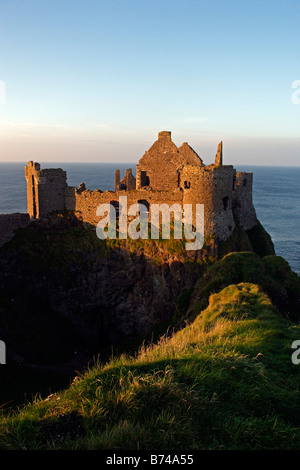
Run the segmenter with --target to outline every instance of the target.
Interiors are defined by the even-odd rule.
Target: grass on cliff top
[[[300,317],[300,278],[291,269],[288,263],[284,258],[274,255],[269,255],[261,258],[260,256],[252,252],[240,252],[238,253],[231,253],[225,256],[220,260],[212,265],[207,267],[203,275],[199,277],[194,289],[189,308],[187,312],[187,317],[191,320],[197,316],[201,311],[207,307],[210,295],[219,291],[229,285],[244,282],[254,283],[259,285],[262,289],[271,299],[273,303],[281,312],[286,317],[294,321],[299,321]]]
[[[198,251],[187,251],[183,227],[182,231],[183,237],[179,239],[174,238],[174,223],[170,227],[170,238],[162,238],[162,227],[158,239],[151,239],[151,224],[148,225],[148,239],[139,238],[135,240],[128,236],[125,240],[119,238],[119,232],[117,226],[116,238],[102,240],[97,236],[95,227],[88,224],[83,224],[72,215],[62,213],[54,214],[34,222],[28,227],[17,230],[14,238],[1,249],[1,253],[5,256],[11,251],[17,251],[18,255],[29,260],[29,264],[33,270],[44,270],[45,265],[48,272],[51,269],[64,278],[68,276],[70,267],[79,263],[86,262],[88,258],[92,259],[108,258],[114,249],[122,249],[128,252],[143,253],[151,259],[153,263],[160,263],[163,257],[177,256],[188,262],[199,261]],[[205,240],[200,262],[204,264],[210,264],[217,259],[210,254],[211,237]]]
[[[138,449],[161,450],[234,449],[300,449],[300,367],[291,362],[292,342],[300,337],[300,328],[284,319],[257,285],[250,283],[226,286],[220,293],[210,296],[208,307],[189,325],[169,339],[163,338],[160,343],[150,348],[142,348],[136,357],[121,356],[103,365],[99,364],[75,379],[68,389],[42,400],[38,398],[31,404],[8,415],[3,413],[0,424],[0,449],[78,449],[133,450]]]
[[[43,219],[33,222],[31,226],[18,230],[14,238],[1,249],[1,253],[5,256],[11,251],[15,251],[23,258],[28,260],[28,267],[35,271],[40,270],[42,275],[46,268],[47,273],[52,270],[55,275],[65,279],[69,277],[71,267],[79,263],[90,263],[100,258],[108,258],[114,249],[123,249],[129,252],[143,253],[151,259],[153,263],[160,263],[163,257],[179,257],[187,263],[193,263],[205,265],[209,265],[229,253],[237,251],[253,251],[260,256],[275,254],[272,240],[259,222],[254,228],[246,232],[242,230],[237,223],[234,231],[226,242],[219,242],[217,252],[214,246],[215,241],[213,236],[205,237],[203,250],[187,251],[185,246],[188,241],[185,236],[184,227],[182,227],[182,239],[174,239],[174,223],[170,223],[170,239],[162,239],[162,227],[158,239],[151,239],[151,224],[148,225],[148,238],[135,240],[129,237],[125,240],[119,239],[118,228],[116,233],[117,239],[100,240],[97,236],[94,226],[85,225],[72,214],[66,213],[54,213]]]

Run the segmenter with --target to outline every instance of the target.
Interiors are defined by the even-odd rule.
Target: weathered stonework
[[[218,165],[222,165],[223,163],[223,144],[221,141],[220,144],[218,146],[217,153],[215,159],[215,164]]]
[[[183,192],[183,204],[204,204],[204,218],[205,236],[214,234],[221,240],[225,240],[230,236],[233,231],[235,226],[232,209],[233,179],[234,170],[232,166],[205,166],[197,167],[189,165],[183,168],[181,181]]]
[[[232,201],[234,213],[241,227],[245,230],[251,229],[257,222],[256,215],[254,207],[252,203],[252,196],[253,174],[244,172],[237,172],[235,176],[235,182],[233,194],[233,201]]]
[[[66,180],[66,172],[61,169],[47,169],[41,170],[39,164],[30,161],[25,169],[25,175],[27,182],[27,196],[28,212],[31,218],[35,219],[47,214],[52,211],[57,210],[63,210],[65,206],[65,189],[67,185]]]
[[[188,204],[204,204],[204,233],[205,237],[213,235],[220,240],[226,240],[233,232],[235,225],[235,218],[244,229],[249,229],[258,223],[252,201],[252,173],[239,173],[230,165],[223,165],[223,144],[219,144],[214,164],[206,166],[194,150],[185,142],[178,149],[171,139],[171,132],[163,131],[158,134],[158,139],[139,161],[136,167],[136,179],[133,175],[131,169],[127,170],[125,175],[121,180],[120,171],[115,172],[115,191],[87,190],[83,184],[78,188],[68,186],[66,182],[66,173],[60,169],[51,169],[41,170],[38,163],[29,162],[25,170],[25,175],[27,180],[28,212],[31,218],[38,218],[55,210],[66,210],[73,211],[84,223],[96,226],[100,219],[96,214],[97,208],[100,204],[107,203],[120,210],[119,203],[119,196],[127,196],[128,207],[136,203],[142,203],[148,207],[151,216],[151,205],[165,203],[170,206],[176,203],[181,205]]]

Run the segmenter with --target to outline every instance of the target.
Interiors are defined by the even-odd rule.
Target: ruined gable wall
[[[178,174],[177,170],[180,163],[180,155],[178,149],[171,139],[171,132],[164,131],[159,133],[159,138],[144,155],[140,160],[137,166],[137,189],[144,185],[140,172],[146,172],[147,175],[150,181],[149,186],[154,189],[173,189],[178,187]]]
[[[184,157],[185,161],[185,163],[195,165],[203,165],[203,161],[202,160],[196,152],[190,146],[187,142],[184,142],[179,148],[179,153]]]
[[[186,142],[178,149],[171,139],[171,132],[163,131],[158,133],[158,139],[144,155],[140,160],[136,168],[137,180],[136,188],[140,188],[147,185],[154,189],[163,190],[172,189],[179,187],[179,173],[183,166],[189,164],[203,166],[202,160],[192,148]]]

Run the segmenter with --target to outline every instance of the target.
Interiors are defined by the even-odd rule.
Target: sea
[[[271,236],[275,247],[276,254],[285,258],[296,273],[300,276],[300,167],[242,166],[236,166],[237,171],[248,171],[253,172],[253,200],[257,216],[264,227]],[[110,190],[114,188],[114,173],[116,168],[120,168],[121,178],[125,175],[125,170],[131,167],[135,175],[135,163],[52,163],[42,162],[42,168],[61,168],[67,171],[67,181],[69,185],[78,187],[80,183],[84,182],[87,188],[93,190],[97,189]],[[18,162],[12,163],[0,162],[0,214],[19,212],[27,213],[26,197],[26,183],[24,175],[24,169],[26,162]]]

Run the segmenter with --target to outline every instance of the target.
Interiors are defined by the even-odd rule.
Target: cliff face
[[[14,213],[12,214],[0,214],[0,247],[6,243],[13,238],[15,230],[25,227],[30,224],[30,218],[28,214],[20,213]]]
[[[182,262],[173,257],[168,258],[154,264],[142,253],[131,254],[121,249],[114,249],[107,258],[100,257],[94,260],[90,256],[81,264],[73,265],[69,275],[69,280],[53,284],[48,292],[51,308],[66,318],[85,336],[99,345],[114,343],[125,337],[139,335],[147,333],[159,323],[165,321],[173,315],[175,302],[182,289],[192,287],[195,281],[195,277]]]
[[[20,231],[12,241],[0,250],[0,334],[11,343],[18,352],[25,355],[29,352],[32,359],[52,360],[53,356],[68,355],[80,346],[93,350],[97,350],[128,337],[143,335],[149,332],[159,324],[171,318],[175,311],[176,300],[182,291],[191,289],[195,283],[201,268],[192,258],[188,263],[180,255],[169,252],[157,246],[139,246],[135,248],[124,245],[120,246],[109,246],[97,238],[94,232],[86,230],[76,221],[66,222],[62,219],[57,219],[53,225],[48,220],[34,223],[31,227]]]
[[[164,331],[173,323],[174,315],[182,316],[188,310],[190,297],[198,278],[202,276],[206,267],[218,259],[218,253],[223,255],[232,251],[253,251],[251,243],[253,235],[249,238],[246,233],[237,233],[222,246],[218,246],[213,238],[206,241],[205,249],[194,252],[185,251],[183,241],[115,241],[107,242],[99,240],[94,231],[86,229],[76,218],[52,214],[19,231],[14,238],[0,250],[0,335],[17,353],[36,361],[52,362],[64,359],[80,348],[95,352],[129,337],[140,337],[152,332],[156,327],[163,324]],[[261,233],[256,236],[261,240]]]

